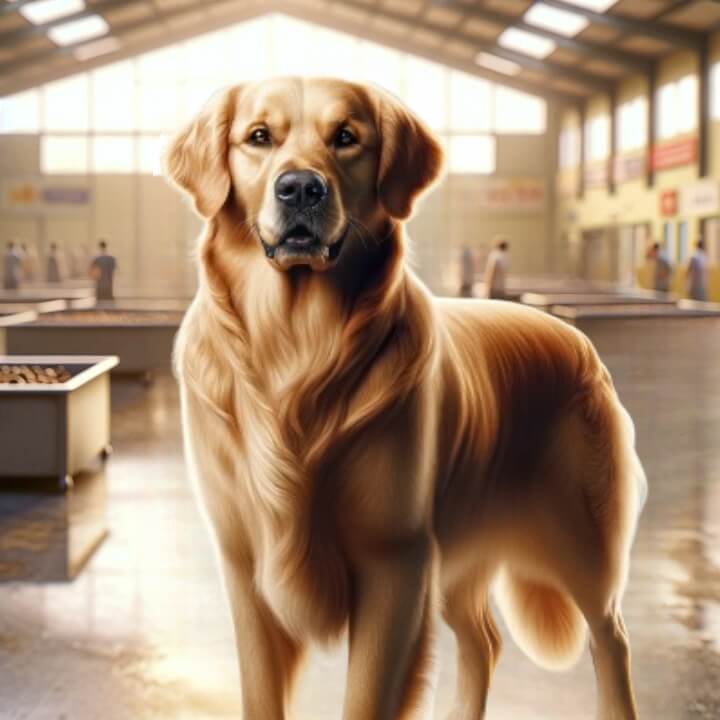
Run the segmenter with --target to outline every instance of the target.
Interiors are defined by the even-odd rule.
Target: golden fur
[[[246,720],[285,719],[294,675],[307,642],[332,640],[348,628],[350,655],[344,720],[389,720],[418,718],[438,615],[441,611],[459,639],[458,696],[452,720],[481,720],[500,643],[487,600],[491,584],[513,637],[533,660],[550,668],[565,668],[579,657],[588,624],[598,680],[598,714],[603,720],[636,718],[629,673],[629,650],[620,610],[634,528],[644,495],[644,476],[633,447],[633,426],[589,340],[549,315],[504,302],[433,299],[406,265],[403,225],[416,197],[440,172],[442,151],[424,126],[387,93],[339,81],[284,79],[227,90],[175,139],[167,154],[168,175],[190,195],[207,224],[201,247],[200,287],[176,342],[176,366],[181,385],[187,453],[215,536],[236,629]],[[325,177],[330,192],[322,242],[328,246],[349,231],[337,262],[268,260],[260,243],[279,248],[279,225],[271,188],[280,171],[309,168]],[[336,143],[338,128],[349,128],[358,142],[347,148]],[[251,132],[260,126],[272,142],[257,145]]]

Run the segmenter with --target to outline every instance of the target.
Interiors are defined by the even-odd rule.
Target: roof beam
[[[583,16],[592,22],[615,28],[623,32],[653,37],[675,46],[697,50],[702,42],[702,33],[682,29],[649,20],[641,20],[608,13],[598,13],[582,7],[560,0],[543,0],[545,4]]]
[[[23,80],[19,72],[37,62],[39,54],[45,62],[57,56],[70,54],[75,45],[35,54],[32,62],[0,65],[0,95],[18,92],[43,83],[58,80],[76,73],[98,68],[109,63],[130,57],[139,53],[155,49],[224,27],[231,23],[246,21],[271,12],[280,12],[379,43],[435,61],[464,72],[558,102],[577,102],[576,96],[537,84],[490,71],[435,48],[427,48],[368,27],[366,23],[354,23],[327,12],[313,11],[306,6],[271,0],[240,5],[237,11],[216,17],[208,15],[207,22],[166,32],[161,38],[135,43],[103,56],[67,67],[50,69],[42,76],[33,75],[30,81]],[[158,20],[164,21],[197,11],[197,5],[193,5],[159,14]],[[117,29],[128,32],[148,24],[145,20],[118,26],[113,34],[123,40]],[[205,8],[221,4],[224,0],[210,0],[205,3]]]
[[[145,4],[147,0],[107,0],[85,8],[81,11],[54,19],[45,23],[0,33],[0,46],[10,46],[32,37],[46,34],[48,30],[65,23],[78,20],[110,10],[125,6],[137,4]]]
[[[604,60],[609,60],[630,70],[636,72],[644,73],[648,72],[652,62],[644,57],[639,55],[604,45],[597,44],[560,34],[527,22],[520,17],[497,11],[484,7],[471,6],[455,0],[434,0],[434,4],[441,5],[455,9],[462,13],[467,17],[488,21],[503,26],[512,26],[552,40],[559,46],[589,57]]]
[[[487,43],[483,43],[470,34],[459,31],[444,31],[417,19],[410,19],[405,15],[384,9],[370,8],[358,0],[342,0],[341,4],[375,14],[377,16],[405,24],[410,28],[424,29],[448,40],[462,40],[472,45],[479,51],[490,52],[520,65],[543,73],[553,77],[563,77],[568,80],[582,85],[596,92],[609,93],[613,85],[605,80],[581,71],[575,70],[556,63],[540,60]],[[0,63],[0,80],[13,73],[20,72],[34,64],[50,61],[56,57],[70,54],[79,46],[85,44],[85,41],[75,44],[37,52],[17,61]],[[197,12],[197,4],[187,6],[163,13],[159,13],[155,22],[161,22],[193,12]],[[149,22],[145,19],[116,25],[112,29],[112,34],[116,36],[141,28]],[[259,8],[269,12],[273,10],[273,3],[258,3]],[[211,0],[203,4],[204,10],[225,0]]]
[[[544,74],[554,78],[563,78],[572,82],[579,83],[595,92],[610,93],[614,84],[606,79],[547,60],[542,60],[504,48],[494,43],[484,42],[475,36],[460,29],[444,30],[417,17],[410,18],[404,14],[391,11],[385,7],[369,6],[359,0],[337,0],[337,4],[368,12],[377,17],[386,19],[406,25],[410,29],[421,29],[440,37],[447,41],[459,40],[475,47],[477,51],[490,53],[524,67]]]

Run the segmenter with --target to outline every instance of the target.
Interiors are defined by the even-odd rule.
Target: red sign
[[[694,163],[697,159],[697,137],[693,137],[654,146],[652,153],[652,165],[655,170],[661,170]]]
[[[678,204],[678,192],[675,190],[665,190],[660,193],[660,212],[662,216],[673,216],[677,214]]]

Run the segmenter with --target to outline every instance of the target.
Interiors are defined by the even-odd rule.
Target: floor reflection
[[[171,377],[162,377],[149,389],[133,382],[113,381],[113,456],[107,466],[107,522],[111,534],[75,582],[8,582],[0,585],[0,719],[106,720],[215,720],[238,717],[240,707],[230,622],[207,534],[185,476],[180,439],[177,392]],[[636,419],[640,450],[650,481],[650,496],[640,525],[625,608],[633,645],[633,662],[642,718],[664,719],[720,718],[720,477],[718,472],[720,425],[720,368],[685,374],[683,381],[665,376],[661,360],[636,359],[604,349],[621,395]],[[488,717],[497,720],[582,720],[594,717],[594,677],[588,652],[570,674],[550,674],[535,667],[507,640],[492,689]],[[313,653],[299,688],[296,720],[335,720],[340,716],[343,688],[344,650]],[[445,629],[440,635],[437,718],[447,713],[454,688],[454,645]]]

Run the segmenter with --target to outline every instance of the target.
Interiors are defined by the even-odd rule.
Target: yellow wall
[[[580,261],[583,251],[583,233],[602,228],[606,233],[606,242],[617,243],[618,231],[622,226],[648,223],[651,240],[662,241],[665,222],[673,222],[674,237],[670,247],[671,260],[676,264],[678,247],[679,222],[687,221],[689,252],[693,248],[701,228],[701,217],[676,215],[664,218],[660,211],[660,197],[663,190],[679,190],[698,180],[698,165],[695,163],[655,173],[655,181],[653,187],[648,187],[644,178],[618,183],[613,194],[607,188],[587,189],[583,197],[572,196],[558,197],[556,221],[558,234],[566,239],[566,254],[576,271],[581,267]],[[697,71],[697,58],[692,52],[685,51],[674,54],[658,64],[657,87]],[[709,155],[709,175],[720,182],[720,134],[720,121],[711,121],[708,129]],[[632,76],[620,83],[617,98],[618,104],[647,92],[647,80],[642,76]],[[720,269],[716,255],[712,258],[710,291],[712,299],[720,301]],[[608,110],[609,102],[607,97],[600,96],[589,99],[586,110],[586,118]],[[556,181],[559,186],[569,187],[579,179],[579,169],[566,169],[559,172]],[[577,110],[567,108],[561,117],[561,128],[576,127],[580,121]],[[711,44],[710,65],[720,61],[720,34],[715,34]],[[679,293],[684,294],[684,271],[686,263],[676,269],[673,286]],[[647,284],[650,276],[646,268],[639,267],[638,280],[640,284]],[[692,133],[686,136],[677,136],[673,141],[696,135]],[[720,216],[720,210],[712,216]]]

